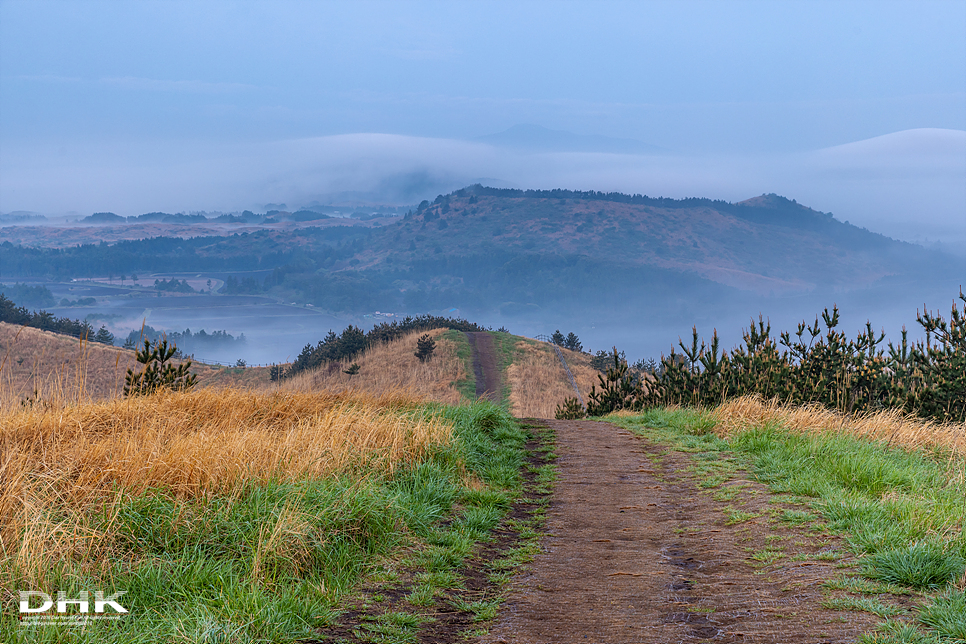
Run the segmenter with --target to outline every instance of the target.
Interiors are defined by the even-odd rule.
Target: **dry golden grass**
[[[562,403],[566,398],[574,396],[574,390],[560,361],[550,344],[527,339],[516,344],[517,352],[513,362],[508,368],[506,374],[510,387],[511,413],[518,417],[553,418],[558,404]],[[592,386],[598,384],[597,371],[590,364],[590,357],[582,353],[561,349],[578,385],[585,402]]]
[[[109,515],[120,491],[130,494],[153,488],[181,498],[199,498],[211,493],[232,494],[255,482],[325,477],[350,471],[367,472],[392,471],[397,465],[418,459],[431,447],[450,442],[453,428],[443,421],[408,412],[415,402],[399,395],[274,393],[206,389],[179,393],[165,392],[150,396],[71,405],[57,409],[13,408],[0,414],[0,559],[39,576],[45,563],[89,546],[99,537],[84,528],[84,518],[92,506]],[[55,508],[70,514],[56,519]]]
[[[427,333],[436,340],[436,348],[432,358],[423,364],[414,355],[417,338],[428,332],[412,332],[392,342],[372,347],[350,362],[342,363],[331,363],[309,373],[300,374],[283,382],[279,388],[284,391],[327,391],[331,392],[362,391],[377,395],[403,391],[410,397],[456,405],[461,402],[461,397],[454,383],[466,377],[463,362],[457,355],[455,343],[441,337],[445,330],[439,329]],[[350,376],[342,372],[352,361],[360,366],[359,374]]]
[[[758,396],[745,396],[727,402],[717,407],[712,413],[716,422],[715,433],[723,437],[751,426],[758,426],[768,423],[776,423],[789,430],[804,433],[833,432],[844,433],[910,449],[942,449],[966,457],[966,424],[939,424],[919,418],[909,416],[895,410],[847,416],[817,405],[798,407],[781,405],[773,401],[764,401]]]
[[[59,403],[95,398],[108,398],[121,394],[126,370],[136,364],[133,352],[96,343],[84,342],[76,338],[32,328],[0,323],[0,404],[18,403],[25,398],[35,398],[35,390],[41,399]]]
[[[122,395],[127,368],[139,368],[133,351],[91,342],[85,342],[73,337],[0,322],[0,408],[19,404],[21,400],[38,398],[56,406],[92,400],[104,400]],[[198,378],[198,387],[265,387],[270,384],[269,367],[243,369],[212,367],[194,362],[191,370]]]

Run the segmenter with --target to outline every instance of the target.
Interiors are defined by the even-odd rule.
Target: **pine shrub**
[[[565,400],[563,404],[558,404],[555,415],[555,419],[568,420],[579,419],[587,416],[587,412],[576,397],[570,397]]]
[[[853,340],[838,329],[840,315],[837,307],[826,309],[812,324],[800,323],[794,334],[783,332],[774,338],[770,325],[761,315],[743,335],[744,343],[730,352],[721,350],[716,330],[708,345],[693,327],[690,343],[679,342],[681,354],[674,350],[657,365],[644,369],[655,377],[644,382],[628,369],[622,355],[599,352],[591,361],[599,370],[605,357],[614,362],[600,378],[601,390],[592,392],[587,413],[597,415],[620,409],[639,409],[672,405],[713,407],[731,398],[753,394],[791,404],[817,403],[846,414],[893,408],[940,422],[961,422],[966,420],[966,296],[961,292],[948,318],[924,310],[916,319],[926,333],[926,341],[910,343],[904,328],[898,345],[891,342],[884,346],[885,333],[875,333],[870,322]]]
[[[427,334],[423,334],[417,341],[417,349],[414,354],[421,362],[424,362],[431,358],[436,348],[436,342]]]
[[[138,374],[129,368],[126,373],[124,391],[125,397],[151,394],[162,389],[168,389],[178,391],[185,391],[190,389],[196,384],[197,376],[189,373],[191,363],[190,359],[176,367],[168,362],[177,352],[176,346],[167,344],[167,340],[163,339],[152,348],[151,340],[144,340],[144,348],[136,350],[136,360],[145,366]]]

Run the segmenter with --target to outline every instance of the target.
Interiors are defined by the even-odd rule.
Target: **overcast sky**
[[[966,237],[966,2],[818,2],[524,2],[51,2],[0,0],[0,210],[69,211],[230,210],[269,202],[305,200],[411,182],[402,197],[477,178],[520,187],[610,189],[659,195],[739,199],[774,191],[863,225],[904,237]],[[616,154],[611,150],[551,151],[501,147],[472,141],[522,123],[579,134],[633,140],[660,147],[658,155]]]

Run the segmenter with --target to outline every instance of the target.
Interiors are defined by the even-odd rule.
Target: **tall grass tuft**
[[[936,598],[935,602],[923,608],[919,617],[919,621],[931,630],[953,642],[966,642],[966,592],[960,589],[951,589]]]
[[[869,578],[919,589],[934,589],[939,588],[960,577],[964,570],[964,558],[958,553],[945,548],[942,544],[930,541],[923,541],[902,547],[873,554],[864,560],[865,574]]]
[[[724,438],[756,426],[779,425],[788,430],[812,435],[826,432],[847,434],[909,449],[943,450],[966,457],[966,423],[940,423],[912,416],[897,410],[892,410],[846,415],[816,404],[800,406],[781,404],[774,400],[767,401],[756,395],[734,398],[715,408],[712,415],[715,422],[715,433]]]

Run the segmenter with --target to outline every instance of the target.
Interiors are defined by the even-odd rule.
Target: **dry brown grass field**
[[[574,390],[559,359],[551,345],[533,340],[524,340],[516,344],[517,352],[513,363],[507,369],[506,376],[510,389],[511,413],[518,417],[554,418],[557,405],[563,403],[566,398],[574,396]],[[599,372],[590,365],[590,356],[582,353],[561,349],[575,379],[585,402],[592,386],[598,384],[597,376]]]
[[[300,374],[283,382],[279,388],[284,391],[322,391],[335,392],[360,391],[375,395],[386,395],[394,392],[405,391],[408,396],[450,404],[459,404],[462,399],[454,383],[466,377],[463,361],[457,356],[457,349],[454,343],[442,336],[445,330],[439,329],[427,333],[436,340],[436,348],[432,357],[424,363],[419,361],[414,354],[417,338],[426,332],[412,332],[390,343],[372,347],[350,362],[324,365],[316,371]],[[352,363],[357,363],[360,368],[357,374],[349,376],[343,372]]]
[[[34,396],[35,389],[41,400],[81,400],[89,397],[97,399],[108,398],[119,395],[122,390],[126,370],[136,364],[133,352],[96,343],[82,342],[76,338],[32,328],[0,323],[0,389],[6,402],[12,399],[18,401]]]
[[[0,560],[41,579],[48,564],[73,553],[96,566],[110,543],[110,534],[96,534],[84,524],[91,511],[109,513],[122,494],[136,494],[151,488],[165,490],[165,494],[188,499],[215,493],[232,494],[251,484],[273,480],[289,481],[329,476],[350,470],[385,471],[423,456],[428,448],[451,441],[452,429],[445,421],[411,412],[415,401],[399,395],[334,394],[200,389],[192,392],[164,392],[152,396],[73,404],[54,409],[13,407],[0,412]]]
[[[717,407],[712,413],[716,422],[715,433],[723,437],[751,426],[762,426],[768,423],[777,424],[788,430],[804,433],[838,432],[899,446],[908,449],[935,449],[944,450],[960,456],[966,456],[966,424],[941,424],[915,417],[908,416],[897,410],[847,416],[818,405],[808,405],[801,407],[782,405],[773,401],[765,401],[756,396],[745,396],[727,402]]]
[[[122,395],[126,370],[137,365],[133,351],[91,342],[82,342],[76,338],[32,328],[0,323],[0,405],[17,404],[24,399],[35,398],[59,404],[69,401],[101,400]],[[261,388],[270,385],[269,367],[235,368],[213,367],[193,362],[192,373],[198,374],[198,387],[228,387]]]
[[[222,388],[229,387],[234,388],[264,390],[273,386],[270,376],[270,367],[229,367],[211,366],[192,362],[192,372],[198,374],[198,386],[204,388]]]

